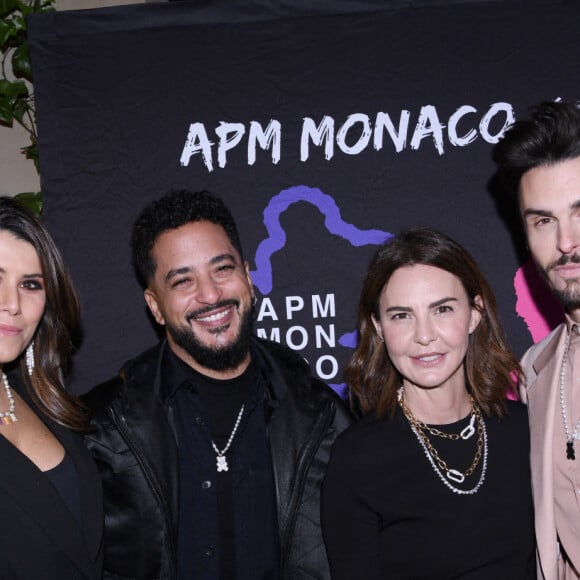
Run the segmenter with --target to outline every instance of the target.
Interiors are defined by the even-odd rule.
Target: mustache
[[[559,259],[552,263],[547,266],[546,271],[547,272],[559,266],[563,266],[569,263],[580,264],[580,256],[576,254],[563,254]]]
[[[228,300],[224,300],[212,305],[209,305],[200,309],[190,312],[186,314],[185,318],[188,323],[193,319],[203,315],[219,308],[231,306],[239,307],[239,301],[234,299],[230,299]]]

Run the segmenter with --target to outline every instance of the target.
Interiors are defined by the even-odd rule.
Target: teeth
[[[434,355],[432,355],[423,357],[419,357],[421,361],[428,362],[430,362],[436,360],[441,355],[436,354]]]
[[[226,316],[227,316],[230,311],[230,308],[219,313],[210,315],[211,316],[203,317],[199,317],[198,320],[204,322],[213,322],[218,321],[222,319]]]

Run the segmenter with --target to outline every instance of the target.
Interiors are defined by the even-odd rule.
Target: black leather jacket
[[[176,552],[179,481],[178,451],[168,404],[161,382],[160,366],[166,342],[162,343],[125,364],[118,377],[96,388],[85,397],[92,414],[93,432],[86,437],[87,445],[99,467],[105,495],[105,578],[129,579],[138,578],[173,580],[176,576]],[[350,424],[352,418],[340,399],[330,388],[311,376],[310,369],[299,355],[277,343],[254,339],[252,351],[269,382],[267,390],[267,421],[276,489],[280,551],[280,580],[330,580],[330,575],[320,527],[320,490],[332,445],[338,434]]]

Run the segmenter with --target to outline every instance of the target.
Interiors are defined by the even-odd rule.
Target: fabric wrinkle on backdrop
[[[496,295],[509,340],[518,355],[547,332],[560,315],[546,300],[522,249],[514,241],[517,224],[502,212],[502,196],[495,189],[490,151],[509,123],[541,100],[576,100],[580,94],[578,78],[580,10],[567,1],[530,1],[525,6],[515,1],[382,3],[353,0],[310,9],[304,3],[292,7],[261,2],[145,4],[37,15],[29,20],[29,33],[35,83],[45,223],[61,249],[82,297],[84,328],[83,341],[75,360],[74,389],[81,393],[110,376],[123,361],[156,342],[156,333],[131,267],[128,242],[132,223],[139,209],[172,188],[207,189],[224,198],[237,220],[257,291],[256,330],[260,336],[282,341],[305,355],[320,378],[341,391],[341,371],[353,348],[356,306],[362,277],[377,246],[404,227],[431,225],[461,242],[478,260]]]

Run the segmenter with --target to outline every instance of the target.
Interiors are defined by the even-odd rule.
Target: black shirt
[[[399,407],[393,419],[365,419],[340,436],[334,447],[323,488],[322,505],[323,529],[333,580],[425,579],[442,580],[535,579],[533,515],[529,466],[529,436],[526,410],[522,404],[508,402],[509,415],[502,420],[485,419],[488,441],[487,469],[483,483],[477,492],[471,495],[460,495],[447,488],[434,470]],[[435,437],[430,439],[448,465],[464,472],[473,458],[478,440],[476,434],[468,440],[450,441]],[[480,479],[482,466],[481,461],[474,474],[460,487],[471,490]],[[455,424],[437,427],[443,431],[458,433],[468,424],[469,417]]]
[[[80,522],[81,516],[81,500],[80,496],[81,492],[79,476],[74,462],[68,453],[65,452],[63,459],[58,465],[51,469],[44,472],[44,475],[48,478],[59,493],[70,511],[78,522]]]
[[[264,380],[256,366],[252,363],[241,376],[227,381],[214,380],[197,373],[167,348],[163,363],[163,384],[170,396],[170,405],[179,448],[180,471],[177,563],[179,580],[244,580],[248,578],[274,578],[277,567],[277,535],[274,481],[264,416]],[[229,469],[218,473],[212,439],[220,450],[225,446],[234,426],[242,404],[244,408],[243,415],[226,457]]]

